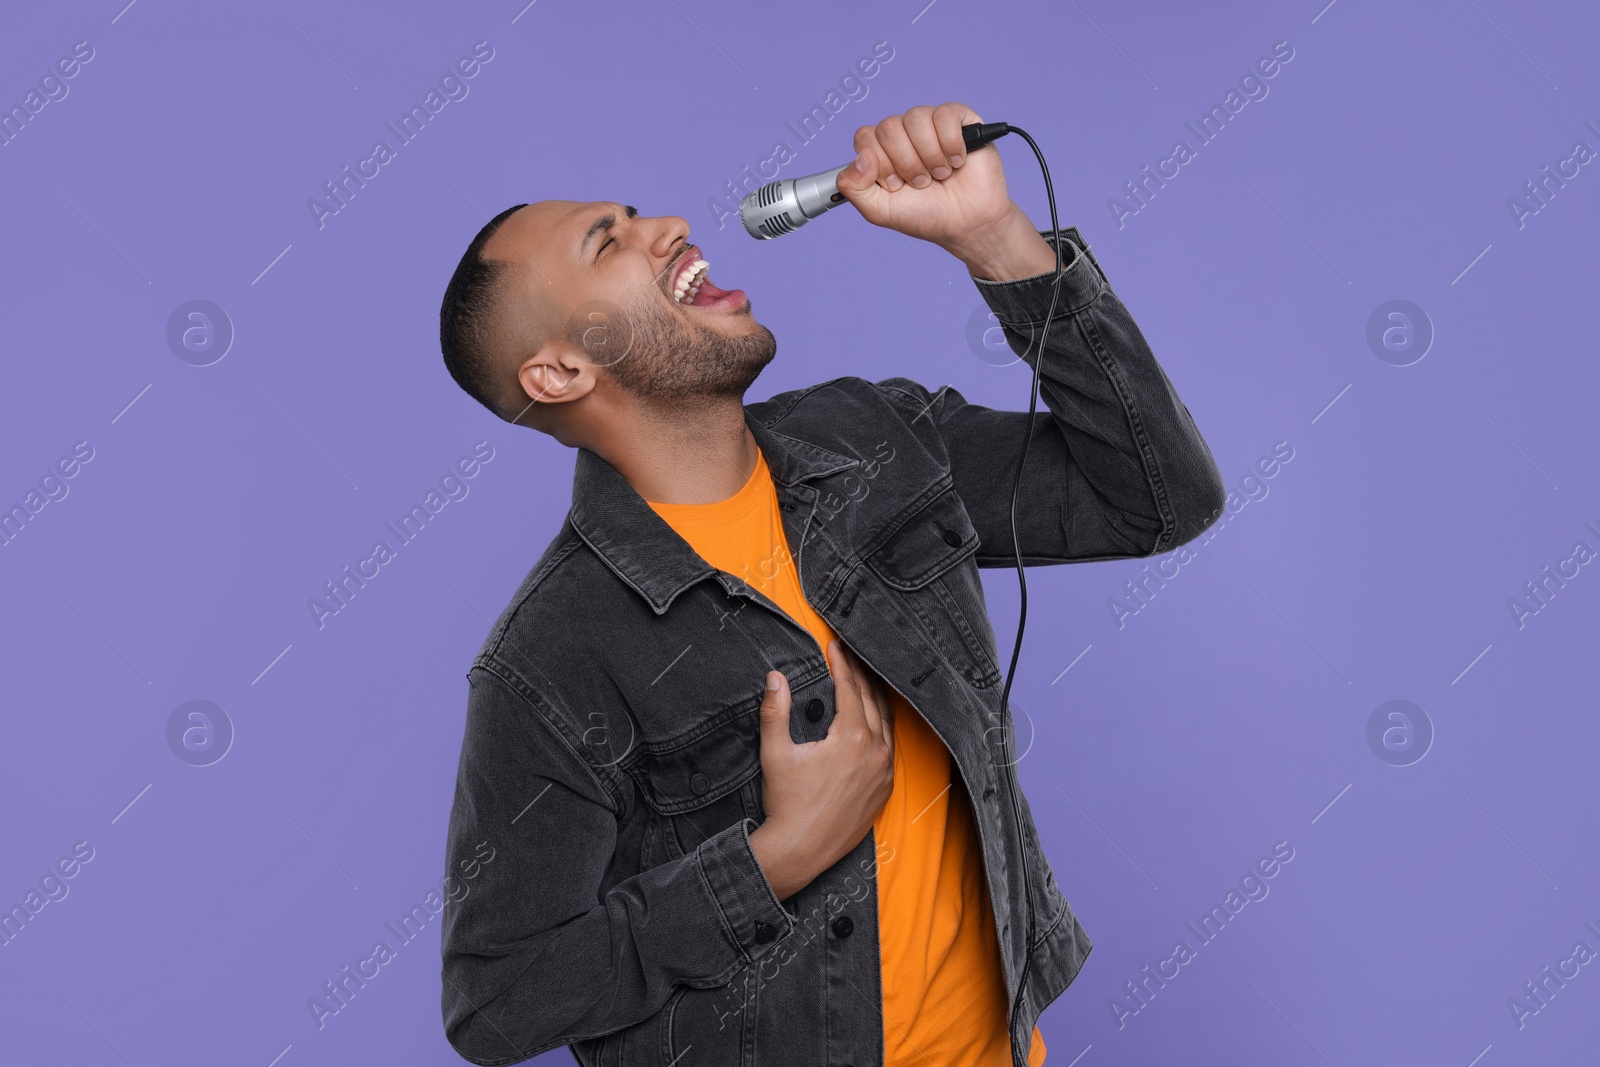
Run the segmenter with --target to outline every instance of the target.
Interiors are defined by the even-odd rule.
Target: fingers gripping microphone
[[[742,200],[739,213],[744,226],[753,237],[766,240],[787,234],[847,200],[837,187],[837,177],[849,164],[823,172],[793,179],[780,179],[765,184]],[[1006,123],[975,123],[961,127],[967,151],[973,151],[1010,132]]]

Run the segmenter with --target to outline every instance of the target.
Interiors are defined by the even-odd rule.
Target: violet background
[[[13,104],[79,39],[96,55],[0,154],[5,415],[0,421],[0,503],[9,509],[80,439],[96,455],[0,554],[4,741],[0,745],[0,903],[10,907],[79,839],[96,855],[0,954],[0,1025],[8,1064],[456,1064],[440,1025],[437,920],[319,1031],[306,1002],[439,883],[471,655],[567,511],[573,452],[492,419],[449,381],[437,351],[437,303],[462,249],[488,215],[535,198],[615,199],[688,218],[720,284],[745,288],[781,346],[750,399],[844,374],[909,376],[995,407],[1026,407],[1026,370],[968,345],[979,297],[956,260],[841,212],[779,242],[753,242],[707,203],[773,146],[879,40],[895,55],[782,173],[789,177],[845,163],[855,127],[918,104],[957,100],[1030,130],[1052,165],[1062,224],[1080,227],[1203,431],[1231,487],[1281,440],[1295,456],[1120,630],[1107,605],[1147,560],[1031,570],[1029,626],[1013,697],[1024,725],[1022,779],[1060,883],[1096,945],[1084,972],[1041,1018],[1051,1064],[1567,1064],[1592,1056],[1600,1031],[1600,966],[1587,965],[1520,1030],[1506,1002],[1600,926],[1595,642],[1600,580],[1587,565],[1520,630],[1507,602],[1600,525],[1593,326],[1600,180],[1587,165],[1520,229],[1506,202],[1600,126],[1593,8],[1470,0],[1393,5],[905,2],[760,9],[727,3],[213,4],[117,0],[8,9],[0,37],[0,103]],[[306,603],[482,439],[496,458],[321,631]],[[481,39],[495,58],[321,230],[305,203]],[[1123,1029],[1107,1005],[1280,840],[1295,859]],[[1281,40],[1295,55],[1212,143],[1120,229],[1106,203],[1157,158]],[[177,359],[164,339],[169,314],[192,298],[220,304],[237,334],[225,358],[202,368]],[[1437,336],[1419,363],[1391,366],[1365,340],[1373,309],[1397,297],[1422,306]],[[225,759],[195,768],[168,749],[168,717],[195,698],[218,704],[236,733]],[[1423,760],[1393,767],[1368,747],[1368,717],[1392,698],[1416,702],[1436,735]],[[1015,138],[1000,143],[1015,197],[1042,228],[1049,220],[1033,156]],[[1004,654],[1016,630],[1016,574],[999,568],[985,582]]]

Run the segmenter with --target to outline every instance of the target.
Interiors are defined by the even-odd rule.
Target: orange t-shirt
[[[898,693],[894,693],[894,783],[891,796],[873,824],[880,857],[877,869],[886,1067],[1011,1067],[1005,985],[984,873],[981,847],[966,791],[938,734]],[[744,486],[730,498],[711,504],[648,503],[707,563],[742,579],[778,605],[824,648],[837,635],[805,599],[786,540],[776,493],[765,459],[758,451],[758,464]],[[1047,1050],[1036,1026],[1028,1054],[1029,1067],[1042,1065]]]

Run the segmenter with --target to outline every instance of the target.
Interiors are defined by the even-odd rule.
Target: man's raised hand
[[[952,102],[933,107],[919,106],[857,130],[854,140],[857,158],[838,178],[838,189],[870,223],[938,244],[954,253],[1006,222],[1015,208],[1008,196],[999,152],[982,149],[968,154],[963,139],[961,126],[982,121],[975,111],[963,104]]]

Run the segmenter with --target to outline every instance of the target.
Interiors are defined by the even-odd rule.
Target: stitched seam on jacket
[[[492,647],[480,653],[476,659],[480,662],[498,662],[497,655],[505,636],[515,621],[517,615],[529,599],[565,559],[580,547],[586,544],[578,534],[572,541],[553,557],[545,563],[537,579],[528,586],[505,619],[504,623],[495,637]],[[567,525],[564,519],[563,526]]]
[[[919,408],[918,415],[909,422],[902,417],[901,422],[914,434],[918,432],[912,425],[923,414],[942,404],[942,397],[951,387],[947,384],[934,393],[930,393],[926,403],[915,394],[897,386],[872,383],[874,388],[881,392],[894,392],[908,399]],[[937,437],[938,422],[930,417],[930,423]]]
[[[609,803],[612,816],[620,818],[625,807],[591,765],[571,745],[566,738],[546,717],[533,697],[543,698],[534,687],[528,684],[521,674],[499,659],[492,659],[474,665],[497,678],[513,693],[527,705],[535,718],[549,735],[555,738],[576,764],[582,767]],[[515,679],[507,678],[507,674],[515,675]]]
[[[1153,555],[1160,552],[1164,543],[1176,529],[1176,518],[1172,512],[1167,486],[1152,448],[1140,413],[1133,401],[1120,368],[1109,354],[1104,338],[1090,320],[1083,319],[1079,323],[1103,371],[1114,387],[1123,409],[1129,420],[1146,473],[1146,482],[1152,493],[1162,525],[1154,545],[1146,555]]]

